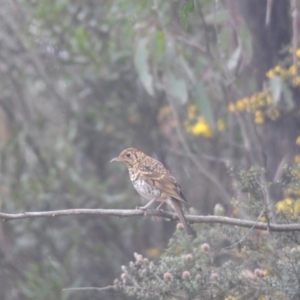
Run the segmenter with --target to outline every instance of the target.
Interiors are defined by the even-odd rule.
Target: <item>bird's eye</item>
[[[126,152],[126,157],[128,157],[128,159],[131,155],[129,151],[127,154]]]

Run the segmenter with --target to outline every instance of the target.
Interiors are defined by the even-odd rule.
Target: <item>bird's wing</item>
[[[170,175],[169,171],[165,169],[165,168],[160,162],[156,161],[155,165],[144,165],[140,170],[140,178],[146,181],[148,184],[153,186],[170,196],[187,204],[187,201],[181,191],[181,188],[172,175]]]

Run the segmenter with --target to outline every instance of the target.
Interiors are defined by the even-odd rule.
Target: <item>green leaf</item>
[[[273,101],[273,104],[276,105],[277,105],[281,97],[282,89],[282,82],[280,78],[281,77],[276,76],[272,76],[274,77],[270,78],[270,84]]]
[[[178,61],[180,65],[185,72],[189,80],[194,84],[196,80],[195,77],[193,70],[193,69],[186,60],[182,54],[181,57],[180,55]]]
[[[157,51],[160,55],[161,54],[164,52],[164,34],[162,30],[158,30],[156,34],[156,45]]]
[[[252,56],[253,48],[252,39],[251,39],[248,27],[246,26],[244,22],[241,22],[238,27],[238,35],[241,41],[240,42],[241,45],[243,45],[243,58],[247,60],[251,58]]]
[[[215,126],[214,117],[212,111],[211,105],[206,92],[205,88],[201,82],[198,82],[196,87],[195,88],[195,97],[196,103],[201,113],[210,127],[210,128],[214,128]]]
[[[88,49],[88,35],[84,27],[80,25],[74,31],[71,42],[73,47],[76,51],[84,51]]]
[[[134,60],[134,64],[137,71],[140,79],[147,92],[152,96],[154,95],[153,83],[153,79],[151,74],[149,70],[149,66],[148,62],[149,56],[148,43],[148,39],[146,38],[142,38],[138,40],[136,50],[135,48]]]
[[[238,46],[229,59],[227,63],[227,67],[229,71],[235,70],[238,65],[239,60],[241,56],[242,51],[241,46]]]
[[[285,102],[287,106],[287,110],[292,110],[295,106],[295,104],[293,100],[293,96],[291,91],[287,85],[283,82],[282,85],[282,91],[284,99]]]
[[[178,98],[176,99],[180,100],[181,104],[185,104],[187,101],[188,97],[188,93],[186,84],[184,80],[175,78],[171,73],[168,73],[166,79],[166,87],[170,95],[171,94],[174,98]]]
[[[205,18],[205,22],[210,25],[221,25],[226,22],[230,19],[230,16],[227,10],[219,10],[221,11],[214,12],[206,15]]]
[[[194,11],[194,0],[186,0],[186,1],[181,7],[179,11],[179,16],[181,24],[184,30],[187,30],[187,18],[188,14]]]

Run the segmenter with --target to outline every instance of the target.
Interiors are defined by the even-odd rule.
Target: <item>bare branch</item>
[[[37,212],[24,212],[15,214],[5,213],[0,213],[0,219],[5,220],[11,220],[44,217],[49,217],[51,218],[61,216],[86,215],[109,216],[126,217],[145,216],[145,212],[143,210],[135,209],[132,210],[128,209],[124,210],[112,209],[70,209],[66,210],[47,211]],[[288,231],[300,231],[300,223],[282,224],[269,224],[255,221],[238,219],[234,218],[217,216],[207,216],[189,215],[185,215],[187,221],[194,223],[215,223],[234,226],[264,230],[283,232]],[[178,220],[178,216],[174,213],[161,210],[147,210],[146,217],[161,217],[173,220]]]
[[[105,287],[86,287],[70,288],[66,288],[62,289],[63,292],[70,291],[98,291],[100,292],[109,290],[113,290],[116,288],[113,286],[107,286]],[[169,294],[173,296],[173,297],[177,299],[185,300],[188,298],[182,296],[171,293]],[[157,292],[150,289],[144,288],[138,286],[138,288],[142,290],[146,290],[152,292],[152,293]]]
[[[61,290],[64,291],[88,291],[86,290],[93,291],[102,291],[111,290],[115,288],[114,286],[107,286],[105,287],[86,287],[70,288],[65,288]]]
[[[268,26],[270,23],[271,18],[271,14],[272,8],[273,0],[267,0],[267,4],[266,15],[265,24]]]
[[[297,71],[297,57],[296,53],[298,46],[298,16],[297,1],[295,0],[291,0],[292,18],[293,35],[292,39],[293,51],[293,64]]]

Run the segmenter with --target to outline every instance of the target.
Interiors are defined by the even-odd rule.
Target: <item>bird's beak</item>
[[[117,158],[113,158],[110,162],[119,161],[119,157],[115,157]]]

